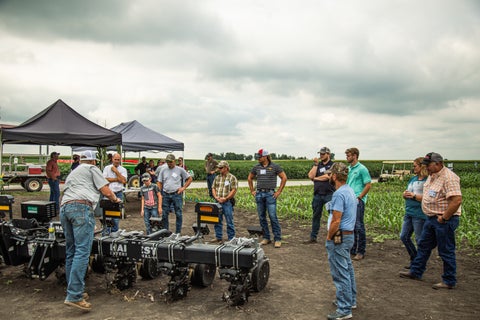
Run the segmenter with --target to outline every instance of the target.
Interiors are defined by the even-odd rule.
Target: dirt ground
[[[282,220],[283,245],[279,250],[270,245],[263,249],[270,260],[270,277],[266,288],[258,293],[253,293],[245,305],[238,307],[229,307],[222,299],[222,294],[228,287],[228,283],[217,276],[212,285],[206,288],[193,287],[185,299],[167,304],[161,295],[168,279],[165,275],[153,280],[143,280],[139,277],[133,287],[124,291],[111,292],[107,291],[104,274],[90,273],[86,285],[93,308],[91,312],[85,313],[64,305],[65,287],[58,284],[54,274],[44,281],[26,279],[23,273],[23,267],[0,266],[0,319],[110,319],[153,319],[157,318],[180,319],[326,319],[326,315],[336,308],[331,304],[335,297],[335,291],[329,270],[324,242],[307,245],[302,242],[308,238],[310,227],[308,222]],[[388,240],[383,243],[373,243],[369,238],[366,259],[354,262],[358,293],[358,308],[353,311],[353,319],[480,319],[480,263],[479,253],[467,250],[457,251],[458,275],[458,287],[454,290],[432,290],[431,285],[441,280],[442,261],[436,255],[432,255],[422,282],[398,278],[398,273],[407,262],[407,255],[400,241]],[[120,228],[128,230],[144,230],[143,220],[139,215],[139,201],[130,195],[126,205],[127,219],[120,222]],[[246,225],[258,225],[257,213],[235,210],[237,236],[247,237]],[[184,209],[183,234],[194,235],[191,226],[195,220],[194,205],[188,202]],[[20,217],[20,203],[35,198],[44,200],[48,199],[48,193],[40,192],[27,197],[15,196],[14,217]],[[213,226],[210,227],[211,234],[205,237],[207,241],[213,238]],[[323,218],[320,239],[325,236]],[[170,226],[174,225],[174,217],[170,217]]]

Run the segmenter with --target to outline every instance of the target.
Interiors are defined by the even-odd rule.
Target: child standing
[[[151,233],[151,229],[150,220],[151,217],[158,217],[162,213],[162,209],[161,205],[162,201],[162,197],[159,189],[157,185],[152,183],[150,174],[145,172],[142,176],[142,180],[143,184],[140,190],[141,196],[141,215],[144,219],[147,235]]]

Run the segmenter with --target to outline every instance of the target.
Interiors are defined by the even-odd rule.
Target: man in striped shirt
[[[272,162],[269,152],[264,149],[260,149],[255,155],[255,156],[259,163],[255,166],[252,169],[248,176],[248,182],[251,194],[255,197],[259,219],[263,232],[263,240],[261,241],[261,245],[266,245],[271,243],[270,237],[270,233],[266,216],[267,210],[269,216],[274,237],[274,248],[281,248],[281,229],[276,212],[276,205],[277,199],[280,195],[287,181],[287,176],[280,166]],[[277,182],[277,175],[281,180],[279,188],[275,190]],[[253,182],[254,177],[257,181],[256,189],[254,189]]]
[[[443,158],[439,153],[431,152],[425,156],[422,163],[427,165],[429,176],[424,185],[422,203],[423,212],[428,216],[427,220],[424,225],[421,238],[418,245],[417,254],[411,265],[410,271],[406,272],[400,272],[401,277],[413,279],[420,279],[426,268],[426,264],[433,249],[438,246],[438,252],[443,261],[443,269],[442,282],[433,285],[432,289],[453,289],[456,285],[455,231],[459,224],[459,218],[461,214],[461,210],[462,196],[460,186],[460,178],[448,168],[444,167]]]

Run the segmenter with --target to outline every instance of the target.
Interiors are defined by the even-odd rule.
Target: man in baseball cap
[[[234,209],[235,201],[234,197],[238,188],[238,181],[236,177],[229,172],[230,169],[228,161],[223,160],[218,163],[217,167],[219,171],[214,180],[212,187],[212,193],[214,198],[222,207],[222,212],[219,216],[219,223],[214,225],[215,233],[215,239],[209,243],[219,243],[223,242],[223,217],[226,221],[226,225],[227,237],[229,241],[235,237],[234,214]]]
[[[253,167],[247,178],[250,192],[255,199],[257,206],[257,212],[259,217],[259,221],[263,231],[263,239],[259,244],[266,245],[271,243],[270,233],[267,218],[267,210],[271,226],[275,248],[280,248],[281,244],[282,236],[280,223],[278,219],[276,211],[277,205],[277,199],[283,191],[287,181],[287,175],[281,167],[271,161],[270,153],[265,149],[261,148],[254,156],[258,159],[258,164]],[[275,190],[277,186],[277,176],[281,180],[279,188]],[[256,188],[254,189],[253,179],[256,179]]]
[[[327,203],[331,200],[334,189],[330,183],[327,171],[332,167],[333,163],[330,156],[330,149],[327,147],[322,147],[319,152],[320,156],[319,158],[315,157],[313,160],[313,165],[308,174],[308,178],[314,182],[314,192],[312,202],[312,226],[309,240],[308,240],[303,243],[308,244],[317,243],[317,237],[319,232],[321,219],[324,206]]]
[[[166,157],[167,166],[160,171],[157,178],[157,184],[159,189],[162,194],[162,215],[163,227],[168,230],[169,228],[169,223],[168,216],[170,212],[170,208],[173,206],[176,218],[175,233],[180,234],[181,232],[183,220],[183,193],[185,190],[191,183],[193,179],[185,169],[176,165],[175,160],[175,156],[169,153]]]
[[[405,272],[400,272],[400,277],[412,279],[421,279],[426,269],[427,262],[430,257],[433,250],[437,246],[438,253],[443,261],[443,268],[442,281],[433,285],[432,289],[451,289],[455,288],[457,281],[456,251],[455,240],[455,231],[458,227],[461,214],[462,194],[461,190],[460,179],[455,173],[443,165],[443,158],[439,153],[431,152],[424,157],[422,163],[426,164],[429,175],[423,189],[422,206],[422,211],[427,217],[422,230],[422,240],[418,243],[417,254],[410,266],[410,270]]]

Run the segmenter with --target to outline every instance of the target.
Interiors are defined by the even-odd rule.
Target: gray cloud
[[[475,1],[351,1],[333,2],[303,1],[301,6],[288,1],[254,1],[232,2],[211,0],[205,1],[31,1],[0,1],[0,111],[2,122],[19,123],[61,98],[90,120],[109,127],[135,119],[153,129],[185,142],[189,154],[202,158],[206,151],[250,153],[263,146],[273,152],[312,157],[320,145],[327,144],[342,158],[344,149],[353,146],[360,147],[364,159],[410,159],[434,149],[451,158],[478,158],[477,146],[479,141],[480,101],[478,86],[480,79],[480,26],[479,4]]]

